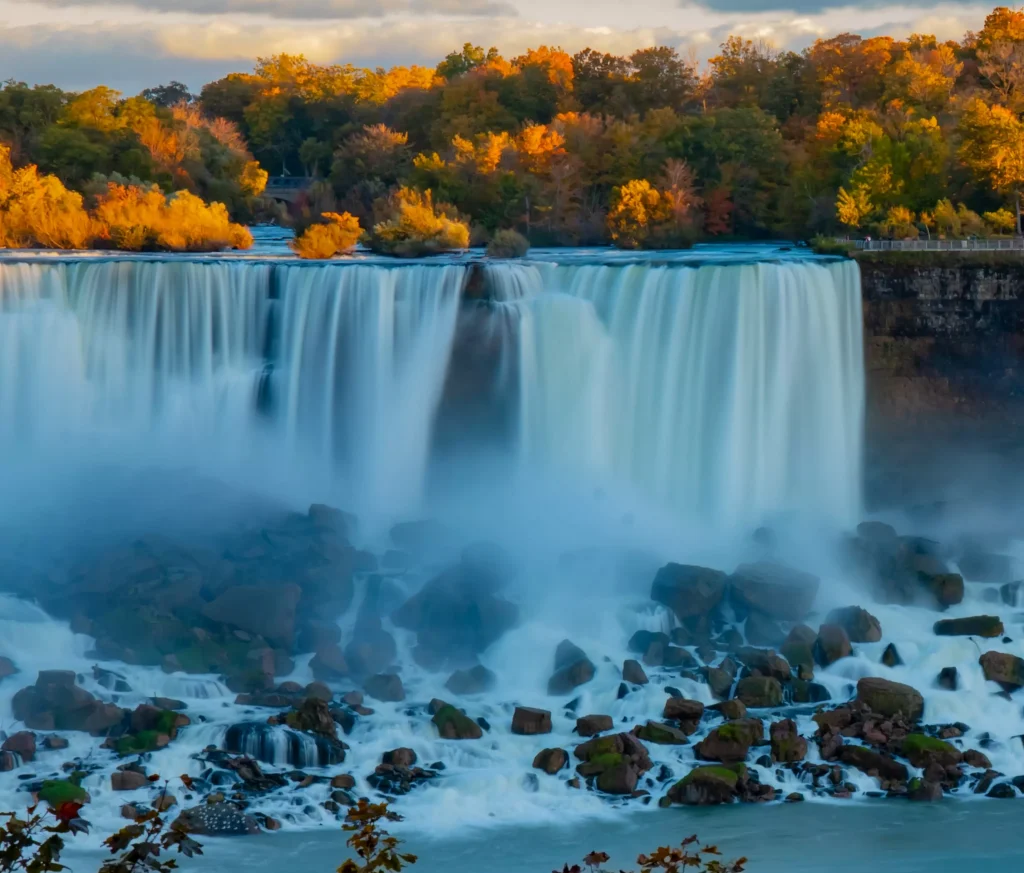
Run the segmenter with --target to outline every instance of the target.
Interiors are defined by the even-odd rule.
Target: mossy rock
[[[635,731],[637,737],[642,740],[660,745],[689,745],[689,740],[684,732],[672,726],[650,721]]]
[[[69,780],[49,780],[43,782],[37,793],[40,800],[46,802],[51,808],[56,808],[65,803],[87,803],[90,799],[88,793],[76,782]]]
[[[947,766],[954,765],[960,762],[962,758],[962,754],[959,749],[948,742],[920,733],[906,735],[902,743],[902,752],[911,762],[915,767],[924,767],[934,761]]]
[[[614,752],[600,753],[602,754],[593,755],[588,759],[587,764],[594,768],[609,769],[620,765],[626,763],[626,758],[623,754]]]
[[[739,763],[729,766],[721,765],[694,768],[680,781],[680,785],[687,785],[708,777],[712,777],[728,782],[734,786],[741,778],[745,778],[747,774],[746,764]]]
[[[141,754],[154,751],[161,747],[158,737],[170,735],[156,730],[149,730],[119,738],[116,742],[115,749],[121,757],[136,754]]]
[[[478,739],[482,737],[482,729],[478,724],[455,707],[447,703],[435,713],[432,720],[442,738],[455,740]]]

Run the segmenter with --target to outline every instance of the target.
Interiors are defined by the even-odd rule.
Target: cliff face
[[[951,427],[1024,419],[1024,263],[974,263],[966,260],[960,265],[947,256],[937,265],[919,265],[893,260],[861,261],[864,312],[869,428],[898,429],[902,424],[918,428],[932,418],[942,420]]]

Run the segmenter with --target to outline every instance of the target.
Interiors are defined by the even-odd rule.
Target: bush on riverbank
[[[416,257],[468,248],[470,234],[468,225],[457,217],[453,208],[445,204],[435,204],[431,190],[421,192],[412,188],[402,187],[390,200],[390,217],[375,225],[369,240],[370,248],[375,252],[402,257]]]
[[[851,241],[844,241],[822,236],[818,236],[811,240],[810,247],[814,253],[820,255],[851,256],[856,250],[856,245]]]
[[[87,209],[83,195],[68,190],[56,176],[40,174],[34,165],[15,170],[11,162],[9,149],[0,145],[0,248],[49,248],[69,250],[99,248],[132,251],[211,252],[228,248],[247,249],[253,244],[248,229],[231,222],[226,207],[220,203],[207,204],[200,198],[184,190],[167,197],[157,187],[111,182],[96,196],[92,210]]]
[[[497,231],[487,245],[486,252],[489,257],[498,258],[520,258],[525,256],[530,248],[530,243],[523,235],[512,229],[503,229]]]
[[[342,213],[326,212],[322,215],[324,222],[310,225],[288,245],[302,259],[329,259],[338,254],[351,252],[363,235],[363,230],[357,218],[347,212]]]

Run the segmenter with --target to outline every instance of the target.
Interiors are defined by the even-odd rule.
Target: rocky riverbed
[[[1012,549],[973,539],[945,542],[902,534],[883,522],[869,521],[829,543],[830,571],[796,565],[778,534],[763,528],[747,539],[737,565],[702,566],[617,548],[563,553],[547,570],[553,578],[615,577],[616,584],[553,606],[522,580],[538,568],[495,542],[470,541],[437,521],[402,522],[368,545],[355,517],[317,504],[305,512],[281,513],[197,546],[186,539],[148,535],[8,577],[0,639],[0,706],[4,709],[0,788],[3,808],[70,799],[91,802],[89,819],[110,826],[155,804],[172,808],[181,826],[201,835],[237,835],[329,824],[358,797],[385,798],[422,826],[608,816],[621,809],[886,798],[893,803],[960,799],[1011,800],[1024,796],[1022,590]]]

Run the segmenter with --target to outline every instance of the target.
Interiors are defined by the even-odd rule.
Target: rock
[[[958,690],[959,681],[958,672],[956,667],[945,667],[940,670],[936,681],[937,687],[947,690],[954,691]]]
[[[734,677],[731,673],[719,667],[703,667],[700,672],[706,680],[713,696],[719,699],[723,699],[728,697],[733,685]]]
[[[641,630],[634,633],[627,644],[629,651],[643,655],[649,650],[652,644],[659,643],[666,646],[670,644],[670,638],[666,633]]]
[[[643,660],[646,665],[654,667],[664,666],[670,668],[682,667],[686,669],[697,668],[698,662],[686,649],[676,646],[663,644],[659,642],[652,642],[644,655]]]
[[[324,682],[337,681],[343,679],[349,675],[349,667],[342,650],[336,643],[321,645],[310,662],[310,667],[315,678],[319,681]]]
[[[0,681],[18,673],[19,671],[13,662],[9,658],[0,656]]]
[[[1012,580],[1012,560],[1010,556],[985,552],[978,550],[971,549],[964,554],[958,562],[959,568],[965,579],[974,582],[981,582],[998,584],[1007,583]]]
[[[500,581],[474,559],[467,563],[465,555],[462,563],[445,571],[431,581],[391,615],[394,625],[416,632],[419,646],[435,654],[442,664],[450,662],[463,663],[471,661],[513,627],[518,619],[518,608],[495,593]]]
[[[852,648],[850,639],[845,629],[837,624],[823,624],[819,630],[818,636],[815,642],[813,651],[815,662],[822,666],[828,666],[835,662],[852,654]]]
[[[748,644],[757,647],[773,647],[780,646],[786,637],[785,633],[775,621],[757,612],[753,612],[748,615],[744,627],[744,635]]]
[[[877,521],[867,521],[859,524],[857,528],[857,533],[859,537],[866,541],[877,544],[892,545],[896,543],[898,538],[897,532],[891,525]]]
[[[369,697],[382,702],[398,702],[405,699],[405,692],[400,676],[393,674],[377,674],[367,678],[363,684],[363,689]]]
[[[772,757],[775,762],[782,763],[795,763],[805,759],[807,751],[807,741],[799,733],[796,723],[791,718],[770,725],[770,734]]]
[[[480,694],[488,691],[495,685],[496,677],[494,673],[482,665],[479,664],[467,670],[457,670],[450,677],[446,683],[445,687],[454,694],[461,695],[469,695]]]
[[[1024,686],[1024,659],[1005,653],[990,651],[978,658],[986,680],[998,682],[1007,690],[1014,690]]]
[[[892,668],[904,664],[895,645],[890,643],[883,652],[880,661],[883,665]]]
[[[144,773],[131,770],[119,770],[111,774],[111,788],[115,791],[131,791],[146,787],[150,784],[148,778]]]
[[[922,581],[937,601],[939,606],[945,608],[961,603],[964,597],[964,580],[960,574],[946,573],[939,573],[934,575],[924,577]]]
[[[901,753],[908,758],[913,766],[920,768],[926,768],[932,764],[938,764],[943,768],[951,767],[960,763],[963,756],[959,749],[947,742],[919,733],[913,733],[906,736],[903,740],[901,746]]]
[[[43,740],[43,747],[48,750],[65,750],[70,746],[69,741],[63,737],[55,735],[48,735]]]
[[[411,749],[403,747],[383,753],[382,763],[398,767],[411,768],[416,764],[417,760],[416,753]]]
[[[243,813],[233,804],[226,802],[219,802],[183,810],[175,820],[172,827],[190,834],[206,836],[238,836],[258,833],[260,829],[255,819]]]
[[[851,643],[869,643],[881,641],[882,635],[882,630],[879,620],[857,605],[831,611],[825,621],[829,625],[836,625],[842,628],[846,633]]]
[[[692,734],[696,731],[704,712],[704,704],[698,701],[690,700],[680,697],[670,697],[665,704],[662,716],[667,720],[678,722],[681,729],[687,734]]]
[[[341,629],[336,622],[311,619],[304,622],[299,629],[296,647],[297,652],[317,652],[328,647],[337,647],[341,640]]]
[[[332,690],[325,684],[319,681],[315,681],[302,688],[297,689],[299,694],[329,702],[333,700],[334,694]],[[362,702],[360,697],[360,703]]]
[[[237,585],[226,590],[202,609],[204,617],[211,621],[228,625],[266,639],[271,645],[290,650],[295,642],[296,612],[303,590],[294,584],[263,584],[259,585]]]
[[[810,612],[817,594],[819,579],[813,575],[801,572],[783,565],[769,562],[741,565],[728,580],[733,602],[748,610],[779,620],[790,621],[800,621]]]
[[[1015,789],[1012,784],[1004,782],[996,784],[987,792],[986,796],[995,799],[1015,799],[1017,795]]]
[[[622,676],[624,681],[639,685],[646,685],[649,681],[647,675],[638,661],[631,659],[627,659],[623,665]]]
[[[15,719],[23,721],[28,728],[36,730],[56,730],[84,731],[96,736],[104,736],[120,726],[127,716],[127,711],[116,706],[97,700],[92,694],[76,685],[76,674],[71,671],[41,671],[34,686],[23,688],[14,695],[11,706]]]
[[[763,723],[758,719],[747,718],[728,722],[714,729],[699,743],[694,748],[697,759],[718,761],[729,763],[745,761],[751,745],[761,742],[764,738]]]
[[[814,660],[813,655],[813,647],[818,635],[810,627],[801,624],[792,628],[781,647],[781,653],[791,665],[799,670],[806,670],[813,673]]]
[[[919,779],[912,779],[908,786],[907,796],[911,801],[922,802],[933,802],[941,800],[943,796],[942,787],[940,783]]]
[[[1022,589],[1024,589],[1024,582],[1018,581],[1001,585],[999,590],[1001,602],[1010,607],[1017,607],[1024,604],[1024,597],[1022,597]]]
[[[562,695],[571,693],[575,688],[592,680],[596,672],[596,668],[583,651],[568,640],[563,640],[558,646],[555,656],[555,672],[551,677],[548,684],[548,694],[553,695]]]
[[[4,740],[3,744],[0,747],[0,751],[13,753],[18,755],[22,763],[29,763],[34,760],[36,751],[36,739],[34,734],[29,731],[19,731]]]
[[[689,745],[687,733],[673,726],[652,721],[648,721],[645,725],[634,728],[634,735],[642,740],[660,745]]]
[[[636,737],[627,733],[596,737],[576,747],[574,754],[582,763],[577,766],[578,773],[588,779],[595,779],[598,790],[613,794],[630,794],[636,790],[639,777],[653,766],[646,749]]]
[[[382,672],[393,664],[397,655],[397,646],[393,636],[382,628],[378,617],[374,616],[358,621],[352,641],[347,644],[344,650],[344,658],[353,677],[364,677]]]
[[[554,775],[568,766],[569,758],[568,754],[562,749],[558,748],[552,748],[543,750],[537,754],[533,761],[532,768],[541,770],[550,775]]]
[[[795,803],[804,802],[805,798],[803,794],[798,792],[792,792],[785,797],[785,802],[790,803]]]
[[[432,720],[437,728],[441,738],[452,740],[470,740],[482,738],[483,732],[481,726],[458,709],[448,704],[444,704],[434,712]]]
[[[603,732],[611,731],[614,725],[612,717],[608,715],[589,715],[577,719],[576,726],[577,734],[582,737],[591,737]]]
[[[738,650],[736,654],[736,659],[756,675],[773,677],[782,682],[788,681],[791,677],[791,667],[787,660],[771,650],[759,649],[746,647]]]
[[[288,727],[294,730],[316,734],[333,740],[337,740],[337,727],[327,702],[319,698],[309,697],[302,702],[295,710],[286,714],[284,720]]]
[[[956,619],[941,620],[935,623],[933,630],[936,635],[943,636],[977,636],[989,638],[1001,637],[1004,633],[1004,627],[1002,622],[998,617],[983,615]]]
[[[708,709],[719,712],[728,720],[732,720],[746,718],[747,714],[747,709],[743,702],[737,699],[732,699],[711,706]]]
[[[742,679],[737,683],[735,697],[747,707],[752,708],[765,708],[779,706],[783,701],[783,691],[780,682],[773,677],[755,676],[749,676]]]
[[[718,766],[695,768],[670,789],[667,796],[673,803],[700,806],[730,803],[736,798],[739,786],[746,780],[747,775],[745,765],[739,764],[732,767]]]
[[[334,789],[349,791],[355,787],[355,779],[349,774],[342,774],[331,777],[330,786]]]
[[[875,713],[891,718],[901,714],[910,721],[918,721],[923,714],[924,702],[920,693],[912,687],[880,678],[868,677],[859,680],[857,686],[857,699]]]
[[[979,750],[969,749],[964,752],[962,757],[963,763],[969,767],[980,769],[990,769],[992,765],[990,759]]]
[[[668,607],[682,622],[690,618],[707,616],[719,605],[725,592],[727,576],[724,572],[698,566],[669,563],[658,570],[652,585],[651,599]]]
[[[794,679],[787,685],[792,703],[819,703],[829,701],[831,696],[827,688],[821,684],[800,679]]]
[[[882,779],[904,782],[908,779],[908,772],[906,766],[892,758],[881,754],[866,747],[846,744],[838,750],[838,758],[845,765],[855,767],[870,776],[875,776]]]
[[[550,711],[533,708],[517,706],[514,712],[511,729],[513,734],[526,735],[546,734],[552,732],[552,724]]]

